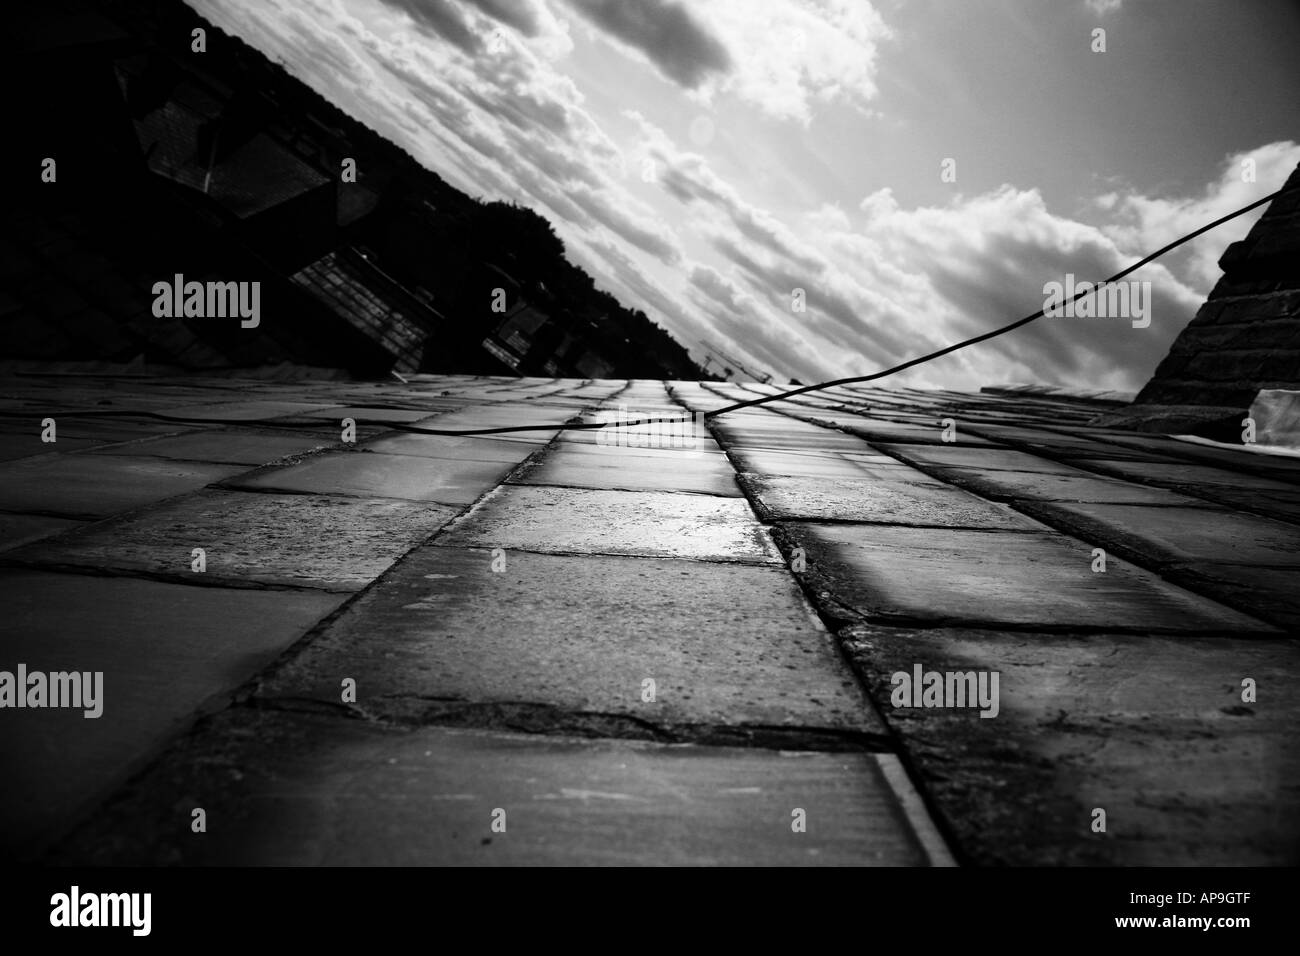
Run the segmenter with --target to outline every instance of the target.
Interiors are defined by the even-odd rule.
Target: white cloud
[[[872,3],[855,0],[722,0],[700,6],[700,17],[724,39],[734,64],[732,71],[711,81],[716,89],[733,93],[773,116],[809,122],[818,105],[840,100],[866,113],[877,94],[876,79],[878,45],[894,36]]]
[[[1087,7],[1097,15],[1102,16],[1118,10],[1121,8],[1123,0],[1085,0]]]
[[[1044,303],[1043,287],[1072,273],[1078,281],[1103,279],[1174,238],[1277,187],[1300,157],[1294,144],[1273,144],[1228,159],[1222,175],[1199,198],[1151,199],[1129,189],[1100,197],[1101,224],[1091,224],[1051,211],[1038,190],[1004,186],[975,196],[957,196],[943,206],[903,209],[888,188],[865,197],[854,214],[827,204],[783,225],[742,198],[699,155],[675,149],[666,134],[637,116],[648,149],[663,165],[662,186],[683,204],[724,265],[694,268],[689,295],[755,364],[781,369],[805,381],[870,372],[994,328],[1038,310]],[[1198,307],[1218,271],[1213,264],[1228,241],[1246,232],[1245,222],[1236,231],[1207,235],[1190,259],[1153,263],[1130,278],[1152,283],[1152,325],[1145,329],[1114,319],[1043,319],[1034,325],[910,373],[902,381],[966,388],[1015,378],[1099,388],[1139,388]],[[1245,185],[1240,178],[1241,160],[1255,159],[1259,182]],[[791,291],[805,288],[807,312],[791,311]]]
[[[690,91],[698,100],[711,101],[720,93],[732,94],[777,118],[809,123],[819,105],[842,101],[865,113],[876,94],[877,46],[893,35],[873,5],[863,0],[715,0],[706,4],[684,4],[668,0],[568,0],[593,26],[655,68],[666,79]]]
[[[1207,185],[1199,197],[1147,197],[1133,192],[1104,194],[1096,203],[1114,218],[1102,230],[1130,253],[1145,254],[1280,187],[1300,162],[1300,144],[1292,141],[1279,141],[1228,156],[1218,179]],[[1221,274],[1217,262],[1228,243],[1244,237],[1253,223],[1264,213],[1262,208],[1222,226],[1169,255],[1168,263],[1195,289],[1207,294]],[[1242,172],[1253,167],[1254,182],[1246,182]]]

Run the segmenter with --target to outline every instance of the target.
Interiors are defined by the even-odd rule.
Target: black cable
[[[876,380],[933,360],[958,350],[996,337],[1024,326],[1044,316],[1046,308],[1001,327],[880,371],[862,376],[856,376],[798,388],[777,394],[737,403],[705,413],[705,419],[743,408],[762,404],[809,392],[843,385]],[[1203,226],[1154,252],[1123,270],[1097,284],[1094,288],[1079,293],[1058,304],[1063,307],[1066,301],[1073,302],[1084,296],[1097,292],[1104,286],[1114,283],[1164,254],[1200,235],[1263,204],[1290,190],[1284,188]]]
[[[1045,308],[1006,325],[877,372],[799,387],[772,395],[739,402],[703,413],[703,418],[708,419],[747,407],[757,406],[814,391],[877,380],[999,336],[1029,324],[1045,315]],[[507,426],[481,429],[435,429],[394,422],[368,422],[354,418],[357,425],[381,425],[387,429],[419,434],[454,437],[469,437],[518,432],[602,429],[610,426],[629,427],[659,423],[679,423],[681,419],[647,418],[627,421],[592,422],[570,421],[556,425]],[[83,410],[44,413],[45,417],[142,417],[180,424],[205,424],[322,429],[324,424],[315,422],[283,422],[272,419],[204,419],[170,416],[152,412]],[[1300,189],[1284,187],[1179,238],[1110,277],[1058,304],[1062,307],[1117,281],[1179,246],[1286,193]],[[0,411],[0,418],[30,418],[31,412]]]

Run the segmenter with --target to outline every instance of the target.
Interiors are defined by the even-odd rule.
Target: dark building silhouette
[[[1300,389],[1300,166],[1288,179],[1285,187],[1296,190],[1274,200],[1243,240],[1230,244],[1219,261],[1224,274],[1200,309],[1176,340],[1131,408],[1108,418],[1112,422],[1160,431],[1191,429],[1223,435],[1225,440],[1240,441],[1241,418],[1261,389]]]
[[[20,15],[8,61],[18,105],[10,120],[3,168],[12,189],[0,229],[0,318],[11,359],[130,363],[208,371],[288,364],[343,369],[363,377],[417,371],[493,374],[699,378],[686,350],[641,313],[627,310],[566,259],[549,223],[529,210],[504,203],[483,203],[462,194],[394,145],[329,103],[258,52],[207,23],[178,0],[52,0]],[[259,283],[262,319],[255,327],[205,315],[154,315],[152,288],[179,275],[187,282]],[[502,284],[510,285],[506,314],[491,308]],[[195,27],[206,30],[206,51],[191,49]]]

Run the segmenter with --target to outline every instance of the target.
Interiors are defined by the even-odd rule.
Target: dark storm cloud
[[[407,14],[423,29],[446,40],[467,53],[474,54],[480,51],[480,40],[472,31],[457,7],[447,0],[383,0],[386,4]]]
[[[666,0],[569,0],[570,4],[599,28],[646,55],[663,74],[685,88],[696,88],[712,73],[725,73],[732,68],[731,58],[723,44],[695,19],[683,5]]]
[[[686,310],[678,298],[667,293],[642,273],[625,253],[609,243],[598,240],[588,243],[587,247],[592,255],[605,264],[611,272],[636,298],[627,305],[646,311],[656,321],[662,320],[677,335],[699,341],[708,335],[710,331],[694,310]]]
[[[795,263],[811,277],[822,270],[824,262],[798,248],[779,233],[780,228],[775,220],[745,203],[716,176],[699,157],[684,155],[671,158],[657,152],[656,158],[666,165],[658,181],[670,195],[684,203],[699,201],[713,206],[724,213],[744,237],[776,255]]]
[[[1063,282],[1067,273],[1073,274],[1076,282],[1094,282],[1116,272],[1124,263],[1116,251],[1099,240],[1069,249],[1053,248],[1024,238],[1002,235],[989,237],[985,248],[978,256],[972,255],[968,269],[953,269],[941,261],[933,263],[928,275],[938,295],[959,306],[960,324],[951,325],[953,333],[965,336],[981,333],[1039,310],[1044,304],[1043,286],[1050,282]],[[1177,331],[1191,318],[1189,304],[1168,293],[1169,281],[1156,281],[1151,287],[1151,326],[1137,329],[1127,320],[1111,318],[1044,317],[1022,331],[980,347],[985,354],[999,354],[1033,368],[1051,368],[1057,377],[1083,382],[1096,369],[1152,366],[1164,355]],[[1135,274],[1131,281],[1159,279],[1159,274],[1148,271]]]
[[[717,235],[710,243],[738,268],[759,299],[815,329],[816,333],[840,346],[849,346],[870,351],[873,355],[891,356],[901,354],[908,344],[905,332],[898,331],[902,317],[894,309],[884,310],[877,304],[853,300],[833,284],[828,275],[809,278],[796,264],[778,259],[768,263],[760,262],[729,237]],[[796,288],[804,289],[806,313],[791,312],[793,292]]]
[[[573,189],[570,194],[573,201],[603,225],[632,245],[648,253],[668,265],[674,265],[681,261],[681,254],[670,235],[662,231],[656,231],[652,226],[640,223],[612,204],[607,197],[581,189]]]
[[[545,101],[525,91],[515,91],[488,96],[473,90],[465,90],[463,95],[477,106],[522,131],[529,131],[540,127],[552,135],[563,136],[569,133],[569,117],[564,107],[556,101]]]
[[[755,307],[755,299],[708,266],[697,266],[690,275],[694,302],[708,319],[713,337],[743,344],[744,351],[760,365],[780,376],[790,375],[809,380],[819,377],[817,357],[808,344],[790,328],[774,321]]]
[[[462,0],[466,4],[474,7],[486,15],[514,29],[525,36],[534,37],[541,31],[536,9],[531,3],[521,2],[521,0]]]

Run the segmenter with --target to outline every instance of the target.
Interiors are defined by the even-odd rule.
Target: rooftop
[[[682,427],[560,431],[567,421],[690,415],[777,391],[763,385],[416,375],[392,383],[58,374],[52,368],[9,375],[0,396],[0,589],[6,609],[1,669],[103,671],[102,717],[25,708],[6,715],[0,844],[8,855],[55,862],[326,864],[407,863],[1294,864],[1300,821],[1288,811],[1300,782],[1296,698],[1282,690],[1300,666],[1300,462],[1093,424],[1117,399],[1019,388],[973,393],[844,386],[716,416],[685,442]],[[899,679],[968,672],[987,697],[943,707]],[[455,430],[542,424],[551,428],[474,437],[423,435],[410,427]],[[195,834],[195,809],[220,822],[220,838]]]

